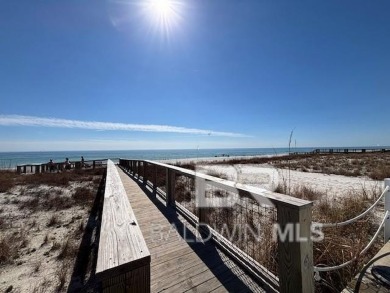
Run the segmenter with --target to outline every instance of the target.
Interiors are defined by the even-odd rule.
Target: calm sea
[[[224,156],[243,156],[266,155],[271,155],[288,153],[288,148],[238,148],[236,149],[199,149],[171,150],[140,150],[106,151],[67,151],[45,152],[0,152],[0,168],[13,168],[17,165],[24,164],[29,164],[46,163],[51,159],[55,162],[64,162],[66,157],[71,161],[79,161],[82,155],[85,160],[102,159],[106,159],[107,158],[115,160],[119,158],[158,160],[176,159],[193,158],[218,157]],[[292,151],[303,152],[308,152],[318,147],[311,147],[309,148],[293,148]]]
[[[64,151],[42,152],[0,152],[0,168],[13,168],[17,165],[26,164],[46,163],[51,159],[55,162],[64,162],[66,157],[71,161],[79,161],[82,155],[85,160],[104,159],[108,158],[114,160],[120,158],[137,159],[160,160],[174,159],[193,158],[216,157],[224,155],[233,156],[248,156],[261,155],[280,154],[289,152],[287,148],[243,148],[241,149],[204,149],[166,150],[134,150],[112,151]],[[310,151],[314,148],[297,148],[296,151]]]

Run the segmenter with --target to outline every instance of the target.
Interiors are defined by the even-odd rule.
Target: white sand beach
[[[196,170],[203,173],[208,173],[208,172],[224,174],[230,180],[256,187],[261,187],[271,191],[274,191],[278,185],[284,182],[290,186],[292,190],[296,187],[301,186],[306,186],[324,194],[330,199],[345,196],[355,193],[361,193],[363,190],[367,192],[369,197],[373,194],[376,194],[383,189],[383,181],[377,181],[364,176],[358,177],[353,177],[340,175],[306,172],[276,168],[268,164],[237,164],[233,165],[213,164],[212,161],[203,160],[199,160],[196,166]],[[181,163],[188,162],[187,160],[177,160]]]

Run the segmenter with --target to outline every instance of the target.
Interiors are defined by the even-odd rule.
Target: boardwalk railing
[[[125,190],[114,163],[108,159],[102,218],[96,272],[96,277],[102,281],[103,292],[150,292],[150,254],[129,201]]]
[[[53,171],[59,171],[65,169],[65,162],[57,162],[50,166],[50,163],[34,164],[25,164],[16,166],[17,173],[21,174],[24,173],[43,173]],[[69,163],[71,169],[94,168],[99,167],[106,166],[108,159],[100,159],[98,160],[87,160],[83,162],[79,161],[73,161]]]
[[[390,148],[328,148],[324,149],[315,149],[309,152],[292,151],[290,154],[296,155],[305,154],[341,154],[362,153],[360,154],[369,153],[381,153],[390,152]]]
[[[311,216],[312,202],[240,184],[230,181],[199,173],[195,171],[152,161],[119,159],[119,164],[122,168],[145,185],[151,191],[165,199],[166,203],[174,208],[223,249],[243,267],[269,291],[292,292],[314,292],[313,265],[313,247],[311,237]],[[273,237],[275,226],[278,233],[277,241],[273,241]]]
[[[312,152],[319,154],[328,153],[332,154],[333,153],[365,153],[382,152],[386,152],[390,151],[390,149],[382,148],[339,148],[333,149],[335,148],[332,148],[328,149],[316,149]]]

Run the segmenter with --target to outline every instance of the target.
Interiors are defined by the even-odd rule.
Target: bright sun
[[[181,17],[182,9],[182,2],[179,0],[145,0],[144,5],[146,11],[149,16],[150,20],[155,24],[157,29],[164,31],[165,34],[170,34],[174,27],[177,26],[179,21]]]
[[[169,0],[152,0],[150,4],[151,5],[151,9],[153,9],[156,14],[166,15],[170,13],[173,9],[173,3]]]

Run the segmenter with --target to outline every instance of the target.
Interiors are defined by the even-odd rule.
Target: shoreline
[[[109,159],[115,162],[113,163],[118,163],[119,159],[133,159],[154,161],[163,163],[172,164],[194,162],[207,162],[212,163],[218,161],[228,160],[235,159],[239,159],[246,160],[244,159],[263,158],[269,158],[283,156],[289,154],[285,152],[284,153],[270,154],[248,155],[236,156],[224,155],[218,156],[196,157],[185,157],[170,159],[159,159],[135,158],[121,157],[111,158],[113,157],[101,159],[103,158],[98,159],[103,160]],[[37,162],[33,163],[22,163],[9,167],[4,167],[0,165],[0,170],[6,171],[10,171],[15,170],[17,166],[30,165],[38,165],[48,163],[46,162]],[[94,158],[86,160],[86,161],[99,160]],[[71,162],[79,161],[74,159],[70,159],[70,163]],[[13,159],[8,159],[11,160]]]
[[[278,154],[268,154],[258,155],[236,156],[228,156],[210,157],[188,158],[169,159],[159,160],[150,160],[153,161],[169,164],[186,163],[192,162],[197,163],[209,163],[218,162],[226,160],[239,159],[246,160],[244,159],[263,158],[267,158],[278,157],[286,155],[288,155],[288,153],[282,153]]]
[[[290,153],[312,153],[317,149],[324,149],[324,147],[294,147],[289,149],[288,147],[279,147],[277,148],[232,148],[198,149],[144,150],[88,151],[53,151],[31,152],[0,152],[0,169],[13,168],[18,165],[31,164],[38,164],[47,163],[51,159],[55,162],[64,162],[66,157],[71,161],[79,161],[82,155],[85,160],[111,159],[115,161],[120,158],[171,162],[184,161],[210,161],[234,159],[247,159],[257,157],[263,157],[278,156]],[[343,147],[342,149],[353,149],[359,148],[374,149],[382,149],[385,147]],[[341,149],[340,147],[333,147],[333,149]]]

